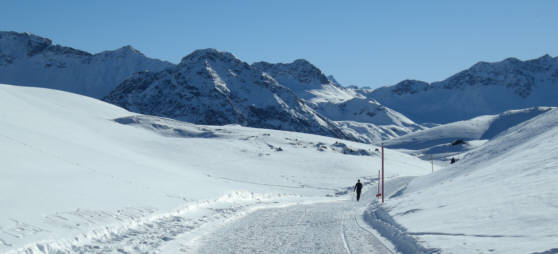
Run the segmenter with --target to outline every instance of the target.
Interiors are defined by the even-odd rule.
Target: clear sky
[[[73,47],[94,53],[130,44],[148,56],[176,63],[184,56],[198,48],[213,48],[231,52],[245,61],[289,62],[304,57],[328,74],[334,75],[342,84],[375,87],[394,84],[405,79],[416,79],[430,82],[441,80],[480,61],[498,61],[510,57],[529,59],[548,54],[558,57],[558,0],[523,0],[411,1],[346,1],[278,0],[274,1],[256,0],[251,1],[235,0],[221,1],[205,0],[195,1],[181,0],[147,1],[137,0],[55,1],[3,0],[0,9],[0,30],[29,32],[52,39],[54,43]]]

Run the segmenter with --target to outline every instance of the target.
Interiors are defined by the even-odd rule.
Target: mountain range
[[[105,51],[95,54],[72,48],[58,45],[53,45],[50,39],[27,33],[7,32],[0,32],[0,82],[15,85],[43,87],[61,90],[97,98],[105,96],[121,82],[135,72],[146,70],[158,71],[170,67],[171,63],[147,57],[129,45],[112,51]]]
[[[545,55],[540,58],[524,61],[514,58],[509,58],[496,63],[481,62],[442,81],[430,83],[414,80],[405,80],[393,86],[379,88],[374,90],[366,89],[359,90],[368,98],[375,99],[384,105],[400,112],[418,123],[446,123],[469,119],[477,116],[497,114],[507,110],[518,109],[539,106],[558,106],[558,58]]]
[[[470,119],[483,115],[495,115],[508,110],[540,106],[558,106],[556,98],[558,94],[558,58],[546,55],[537,59],[523,61],[513,58],[494,63],[481,62],[443,81],[430,83],[413,80],[405,80],[393,86],[372,89],[353,87],[344,87],[331,76],[327,76],[318,68],[306,60],[299,59],[289,63],[245,62],[230,53],[211,49],[196,50],[183,58],[178,65],[147,57],[131,46],[125,46],[120,49],[93,54],[66,46],[54,45],[50,39],[26,33],[0,32],[0,82],[17,85],[34,86],[63,90],[105,100],[134,112],[167,117],[199,124],[214,125],[237,124],[253,127],[295,131],[329,136],[368,143],[377,143],[441,124]]]

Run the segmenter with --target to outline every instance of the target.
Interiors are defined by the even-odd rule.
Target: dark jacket
[[[356,192],[361,192],[361,190],[363,186],[360,182],[357,182],[355,186],[354,185],[354,190],[358,191]]]

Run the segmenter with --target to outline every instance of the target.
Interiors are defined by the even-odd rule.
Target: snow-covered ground
[[[180,248],[200,253],[330,253],[334,254],[339,253],[395,253],[391,244],[382,240],[367,224],[363,219],[362,214],[367,205],[374,199],[375,192],[364,193],[360,202],[356,202],[354,198],[345,198],[335,201],[295,205],[280,208],[262,209],[236,221],[227,224],[214,232],[200,236],[200,240],[191,243],[187,242]]]
[[[433,174],[416,178],[384,207],[397,222],[406,228],[407,234],[415,237],[427,247],[439,248],[445,253],[558,253],[558,190],[555,185],[558,180],[558,160],[556,156],[558,149],[558,109],[553,109],[547,112],[509,129],[480,147],[465,154],[463,159],[457,163]]]
[[[547,109],[507,113],[491,119],[477,118],[479,128],[469,133],[477,138],[495,130],[489,141],[476,144],[455,164],[430,174],[431,164],[397,151],[386,149],[387,202],[382,206],[368,197],[355,210],[349,194],[356,178],[364,180],[368,190],[374,192],[374,182],[380,163],[379,153],[374,146],[314,135],[237,126],[201,126],[158,117],[136,114],[98,100],[56,90],[0,85],[0,253],[7,253],[156,253],[197,252],[226,250],[243,242],[253,243],[241,235],[254,237],[254,241],[267,246],[284,246],[283,251],[313,248],[303,239],[316,239],[316,250],[357,252],[369,251],[372,245],[378,252],[395,250],[405,253],[557,253],[558,191],[554,186],[558,179],[558,109]],[[276,234],[289,233],[286,238],[259,231],[258,225],[269,224]],[[521,114],[529,119],[511,128],[506,125]],[[363,240],[367,229],[379,242]],[[210,245],[222,235],[230,241]],[[304,211],[310,213],[308,217],[295,217]],[[385,242],[379,234],[393,241],[394,245]],[[415,179],[395,176],[420,176]],[[259,246],[244,244],[247,249]],[[373,226],[378,232],[372,231],[366,224]]]
[[[481,116],[470,119],[437,126],[411,133],[385,141],[385,146],[412,154],[427,160],[431,158],[435,160],[444,161],[445,165],[452,156],[458,158],[467,152],[480,146],[512,127],[524,122],[548,111],[555,107],[534,107],[523,109],[506,111],[499,114]],[[464,142],[455,142],[460,140]]]
[[[136,114],[98,100],[57,90],[0,85],[0,234],[0,252],[55,253],[77,252],[88,253],[121,250],[128,252],[154,252],[193,238],[189,233],[208,230],[225,221],[234,219],[256,209],[302,202],[332,200],[347,193],[347,189],[359,177],[369,183],[376,176],[380,163],[379,153],[374,146],[314,135],[237,126],[202,126],[161,118]],[[396,151],[386,150],[386,177],[420,175],[430,172],[430,164],[416,158]]]

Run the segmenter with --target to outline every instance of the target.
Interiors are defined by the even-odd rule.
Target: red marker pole
[[[384,203],[384,145],[382,142],[382,169],[381,167],[382,173],[381,172],[382,181],[381,179],[382,183],[382,194],[381,192],[382,199],[382,203]]]
[[[378,170],[378,186],[377,195],[376,197],[378,198],[380,194],[380,179],[381,175],[380,174],[380,170]]]

